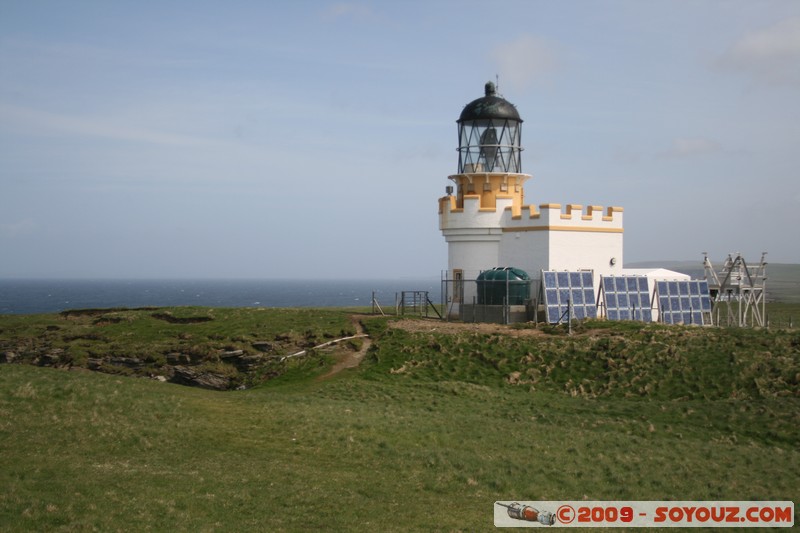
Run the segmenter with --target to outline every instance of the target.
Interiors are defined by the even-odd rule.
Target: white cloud
[[[672,146],[668,149],[659,153],[659,157],[672,158],[681,158],[701,156],[712,154],[721,151],[720,145],[716,142],[712,140],[701,138],[678,138],[672,141]]]
[[[501,84],[511,86],[516,89],[523,89],[544,79],[559,66],[558,56],[554,46],[544,39],[531,35],[522,35],[515,40],[497,45],[490,53],[490,57],[498,71],[500,78]]]
[[[716,65],[721,68],[738,71],[751,75],[758,81],[772,85],[800,85],[800,17],[794,17],[779,22],[769,27],[747,33],[736,42],[717,60]]]

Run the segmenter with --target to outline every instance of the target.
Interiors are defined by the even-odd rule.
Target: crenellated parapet
[[[623,208],[614,206],[606,208],[596,205],[568,204],[562,208],[561,204],[547,203],[536,206],[530,205],[516,206],[513,197],[496,196],[496,205],[492,207],[484,207],[481,203],[481,196],[476,194],[464,194],[459,208],[457,198],[451,195],[439,199],[440,229],[473,228],[489,227],[501,228],[503,232],[547,231],[569,231],[623,233]]]
[[[440,229],[493,228],[500,229],[502,225],[502,220],[506,211],[510,212],[515,199],[509,196],[499,195],[495,196],[495,205],[491,207],[486,207],[480,194],[465,194],[460,199],[450,195],[439,199],[439,209]]]
[[[506,213],[501,222],[504,232],[525,231],[578,231],[619,233],[623,232],[623,208],[613,206],[606,209],[598,205],[590,205],[585,208],[580,204],[567,204],[563,209],[561,204],[548,203],[539,205],[537,209],[532,206],[524,206],[519,215],[510,212]]]

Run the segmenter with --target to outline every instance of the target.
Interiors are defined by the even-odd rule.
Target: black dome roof
[[[471,102],[465,106],[457,122],[473,120],[490,119],[509,119],[523,122],[515,106],[503,98],[496,95],[496,90],[494,82],[487,82],[485,86],[485,96],[477,99]]]

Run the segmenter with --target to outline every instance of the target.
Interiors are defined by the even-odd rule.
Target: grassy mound
[[[217,389],[231,389],[255,384],[282,373],[288,366],[280,363],[280,357],[317,345],[334,338],[352,335],[356,332],[348,314],[336,309],[232,309],[185,307],[178,308],[108,309],[66,311],[56,315],[0,315],[0,354],[6,361],[56,367],[83,367],[107,373],[142,377],[158,377],[175,382]]]
[[[402,379],[435,381],[454,380],[498,386],[508,384],[590,398],[602,396],[635,397],[664,400],[687,399],[755,399],[782,396],[800,396],[800,332],[649,325],[588,321],[572,337],[555,328],[547,330],[553,333],[534,337],[503,334],[469,333],[458,335],[437,332],[415,333],[392,327],[385,330],[371,355],[372,364],[365,375],[380,376],[388,372]]]

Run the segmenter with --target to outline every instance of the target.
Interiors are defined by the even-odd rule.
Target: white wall
[[[607,275],[621,275],[622,269],[623,233],[575,232],[556,231],[551,233],[550,244],[550,270],[581,270],[590,269],[594,271],[594,277],[595,291],[599,289],[600,276]],[[616,259],[615,265],[611,265],[611,257]]]
[[[548,269],[550,247],[549,242],[550,232],[544,231],[529,231],[525,232],[504,232],[501,247],[501,266],[509,266],[522,269],[533,279],[539,279],[540,271]]]
[[[475,279],[480,272],[501,265],[499,252],[500,246],[500,236],[497,232],[493,235],[487,233],[486,235],[446,235],[448,246],[448,270],[459,269],[464,272],[464,279]]]

